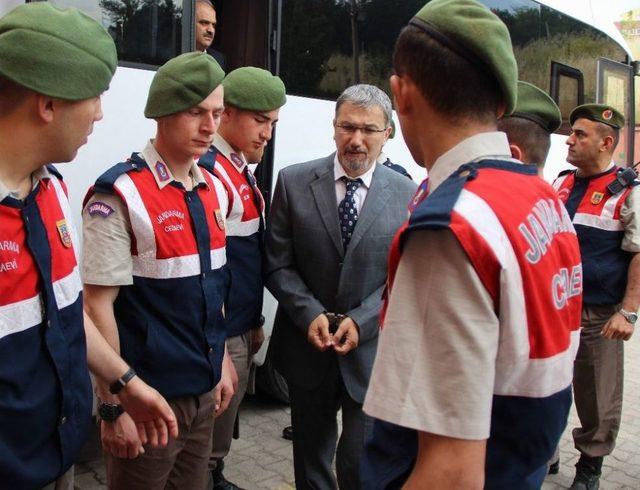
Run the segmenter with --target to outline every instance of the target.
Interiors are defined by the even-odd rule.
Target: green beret
[[[223,81],[225,104],[249,111],[266,112],[282,107],[286,102],[286,91],[284,83],[278,76],[272,75],[269,71],[254,67],[241,67],[229,73]]]
[[[432,0],[421,9],[410,22],[411,25],[425,32],[431,37],[447,47],[482,71],[495,78],[500,87],[506,107],[506,114],[510,114],[516,106],[518,71],[512,47],[509,31],[504,23],[486,7],[476,0]]]
[[[393,139],[395,137],[396,131],[396,127],[395,123],[392,118],[390,122],[391,129],[391,132],[389,136],[389,139]]]
[[[608,125],[616,129],[621,129],[625,124],[625,118],[619,111],[609,105],[599,104],[585,104],[575,108],[570,115],[570,123],[573,125],[576,120],[580,118],[585,118],[590,120]]]
[[[159,118],[180,112],[196,106],[211,94],[221,83],[225,75],[224,71],[213,57],[204,52],[191,52],[182,54],[170,60],[160,67],[152,80],[144,113],[147,118]]]
[[[560,110],[557,105],[547,93],[535,86],[526,82],[518,81],[517,103],[514,111],[509,117],[517,117],[530,120],[538,124],[549,133],[552,133],[558,129],[562,122]]]
[[[48,96],[69,100],[81,100],[98,96],[108,88],[117,66],[117,54],[113,40],[103,27],[90,17],[74,8],[61,10],[46,2],[34,2],[18,6],[0,19],[0,75],[24,87]]]

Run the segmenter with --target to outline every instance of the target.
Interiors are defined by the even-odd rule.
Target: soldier
[[[637,218],[640,212],[640,203],[635,172],[631,169],[623,170],[612,162],[613,153],[619,140],[619,133],[624,124],[624,117],[612,106],[597,104],[587,104],[575,108],[570,115],[572,133],[565,143],[569,146],[567,160],[577,169],[561,173],[554,185],[565,204],[578,234],[584,270],[584,299],[579,348],[575,363],[573,386],[576,406],[581,426],[573,430],[574,443],[580,454],[572,490],[598,489],[603,457],[613,451],[621,419],[623,376],[623,342],[629,339],[633,333],[640,301],[640,237]]]
[[[527,164],[536,165],[539,177],[543,177],[543,171],[551,143],[551,136],[560,126],[562,121],[560,110],[551,97],[537,87],[526,82],[518,81],[517,105],[513,113],[500,119],[498,123],[498,129],[506,133],[508,138],[513,157]]]
[[[285,86],[279,78],[265,70],[253,67],[243,67],[230,72],[223,82],[225,93],[225,109],[218,132],[208,153],[200,159],[200,163],[208,165],[227,186],[230,202],[227,218],[227,259],[232,277],[232,285],[226,307],[227,347],[238,375],[239,383],[228,410],[215,420],[212,453],[210,463],[213,479],[214,490],[223,490],[239,488],[223,477],[224,458],[229,452],[238,409],[250,381],[252,358],[264,341],[262,307],[263,290],[262,271],[262,259],[264,235],[264,201],[248,163],[261,159],[265,147],[271,139],[280,109],[286,102]]]
[[[416,431],[417,454],[397,481],[389,481],[400,467],[398,460],[380,459],[378,464],[390,470],[368,488],[397,488],[406,480],[404,488],[539,488],[546,473],[546,465],[565,426],[571,402],[572,365],[577,342],[581,297],[581,262],[576,235],[565,210],[552,188],[537,176],[535,168],[512,159],[506,134],[496,131],[498,118],[514,111],[517,93],[517,69],[507,28],[497,16],[476,0],[432,0],[411,19],[398,38],[393,61],[395,74],[390,81],[404,138],[416,162],[429,170],[429,181],[412,202],[413,214],[394,240],[390,256],[388,301],[369,390],[365,402],[365,411],[374,417]]]
[[[167,432],[176,437],[177,429],[174,415],[160,395],[146,385],[108,345],[88,318],[83,318],[83,303],[76,255],[78,239],[72,222],[66,188],[59,173],[48,163],[71,161],[87,139],[95,123],[102,118],[100,96],[107,89],[117,65],[116,49],[110,36],[97,22],[75,9],[60,10],[47,3],[34,3],[19,6],[0,19],[0,223],[0,468],[0,485],[4,488],[41,488],[63,490],[73,489],[73,464],[88,434],[91,418],[92,395],[87,362],[96,376],[119,395],[123,407],[139,425],[131,429],[145,442],[167,444]]]
[[[142,448],[127,414],[122,412],[116,399],[99,383],[102,440],[107,452],[107,479],[111,489],[205,488],[208,480],[207,464],[211,448],[214,412],[224,410],[233,392],[230,380],[234,372],[224,348],[223,302],[227,294],[229,280],[225,256],[225,217],[227,210],[227,195],[221,182],[194,163],[194,156],[207,152],[223,111],[222,68],[206,53],[186,53],[169,61],[158,70],[151,84],[144,115],[157,121],[156,137],[148,142],[141,152],[116,165],[102,175],[88,194],[83,212],[84,236],[83,274],[88,313],[113,347],[153,386],[169,400],[183,429],[179,437],[163,449]],[[222,401],[216,399],[215,386],[222,394]]]

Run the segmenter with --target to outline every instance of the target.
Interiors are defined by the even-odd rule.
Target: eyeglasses
[[[347,135],[351,135],[355,134],[358,130],[362,132],[365,136],[371,136],[385,132],[389,128],[380,129],[370,126],[358,126],[346,123],[341,123],[339,124],[335,124],[336,130],[341,133]]]

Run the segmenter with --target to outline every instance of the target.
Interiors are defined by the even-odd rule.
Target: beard
[[[343,153],[340,163],[349,171],[353,173],[363,173],[370,168],[373,162],[368,157],[367,152],[356,153],[352,150],[348,150]]]

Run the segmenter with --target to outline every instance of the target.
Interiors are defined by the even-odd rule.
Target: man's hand
[[[333,338],[329,331],[329,323],[328,319],[324,313],[322,313],[312,321],[308,328],[308,335],[307,339],[317,350],[324,351],[333,345]]]
[[[227,409],[232,398],[237,388],[238,382],[238,376],[232,361],[226,349],[222,364],[222,371],[221,378],[214,391],[215,401],[215,417],[219,416]]]
[[[265,339],[264,330],[262,326],[258,328],[252,329],[250,331],[250,342],[251,348],[250,355],[252,356],[256,354],[262,345]]]
[[[101,421],[101,439],[103,448],[114,456],[120,458],[134,459],[140,454],[144,453],[144,449],[135,423],[127,413],[123,413],[113,422],[109,422]]]
[[[340,355],[345,355],[350,351],[354,349],[358,346],[359,338],[359,330],[355,322],[347,316],[340,324],[336,332],[333,336],[334,344],[334,351]]]
[[[612,316],[606,323],[601,332],[602,336],[608,339],[616,339],[629,340],[634,332],[634,325],[628,322],[621,313],[617,312],[612,315]]]
[[[135,376],[119,393],[118,397],[124,409],[136,424],[142,444],[149,444],[154,447],[159,446],[163,447],[167,445],[169,436],[176,438],[178,434],[178,424],[174,413],[164,398],[154,389],[142,381],[139,377]]]

